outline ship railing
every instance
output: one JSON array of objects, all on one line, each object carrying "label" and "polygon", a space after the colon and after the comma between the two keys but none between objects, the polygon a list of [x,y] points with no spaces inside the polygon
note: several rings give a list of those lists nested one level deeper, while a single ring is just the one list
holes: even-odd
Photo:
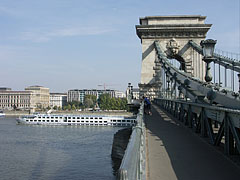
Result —
[{"label": "ship railing", "polygon": [[145,165],[146,167],[146,147],[145,142],[146,138],[145,125],[143,119],[144,113],[144,103],[142,103],[139,109],[139,112],[137,116],[137,123],[135,127],[133,127],[132,133],[126,150],[120,167],[118,173],[117,179],[122,180],[145,180],[146,178]]}]

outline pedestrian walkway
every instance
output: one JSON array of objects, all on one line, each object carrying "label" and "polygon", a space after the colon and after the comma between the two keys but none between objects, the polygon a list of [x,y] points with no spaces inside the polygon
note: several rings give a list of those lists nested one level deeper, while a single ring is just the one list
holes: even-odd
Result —
[{"label": "pedestrian walkway", "polygon": [[153,105],[152,112],[153,112],[152,116],[145,116],[145,120],[147,133],[146,144],[147,142],[147,172],[148,180],[172,180],[176,179],[183,180],[240,180],[240,168],[211,146],[186,127],[182,126],[177,120],[172,119],[157,106]]}]

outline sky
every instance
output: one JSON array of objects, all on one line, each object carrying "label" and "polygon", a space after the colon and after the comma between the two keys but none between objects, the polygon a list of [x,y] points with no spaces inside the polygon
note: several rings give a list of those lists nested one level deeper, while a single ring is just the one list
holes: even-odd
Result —
[{"label": "sky", "polygon": [[222,50],[236,53],[240,53],[240,7],[239,0],[203,0],[199,1],[187,0],[182,1],[176,0],[170,0],[166,1],[158,0],[46,0],[0,0],[0,61],[1,65],[0,74],[0,87],[9,87],[13,90],[24,90],[25,87],[32,85],[40,85],[50,88],[50,92],[66,92],[70,89],[103,89],[105,83],[105,88],[125,91],[129,82],[131,82],[135,88],[140,81],[141,71],[141,43],[136,34],[135,25],[139,25],[139,17],[151,16],[174,15],[198,15],[207,16],[205,23],[209,24],[213,24],[206,38],[216,39],[217,43],[216,48]]}]

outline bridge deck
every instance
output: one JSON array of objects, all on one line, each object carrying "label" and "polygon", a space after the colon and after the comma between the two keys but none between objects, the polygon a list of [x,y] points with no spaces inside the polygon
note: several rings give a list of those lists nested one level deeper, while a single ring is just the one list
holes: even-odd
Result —
[{"label": "bridge deck", "polygon": [[153,116],[145,116],[145,120],[147,132],[147,172],[148,180],[171,180],[175,179],[192,180],[205,179],[203,180],[213,179],[222,180],[229,179],[233,180],[236,179],[240,179],[240,169],[222,154],[212,147],[199,137],[198,137],[187,128],[181,125],[178,121],[171,118],[159,108],[153,104]]}]

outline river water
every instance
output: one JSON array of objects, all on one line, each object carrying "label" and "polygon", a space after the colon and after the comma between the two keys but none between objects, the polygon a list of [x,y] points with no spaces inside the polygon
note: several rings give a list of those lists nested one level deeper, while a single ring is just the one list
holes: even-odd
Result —
[{"label": "river water", "polygon": [[15,118],[0,118],[0,179],[3,180],[71,180],[110,180],[115,178],[112,172],[111,150],[113,139],[113,135],[121,128],[115,127],[74,126],[52,126],[16,125]]}]

